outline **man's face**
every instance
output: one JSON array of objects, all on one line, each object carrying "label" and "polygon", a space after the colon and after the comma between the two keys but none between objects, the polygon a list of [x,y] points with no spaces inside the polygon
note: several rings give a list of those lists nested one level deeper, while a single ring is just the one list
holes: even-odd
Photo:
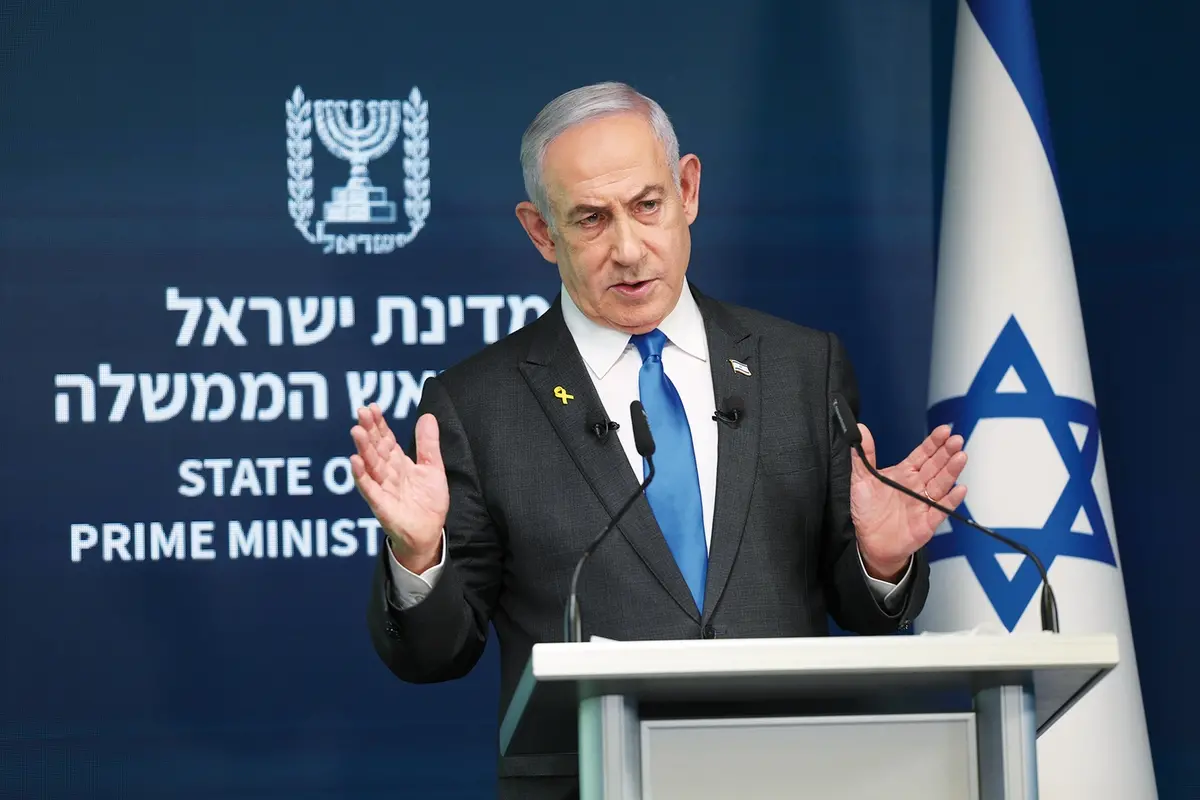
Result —
[{"label": "man's face", "polygon": [[680,164],[681,189],[676,189],[663,148],[649,123],[642,116],[630,113],[610,116],[572,127],[555,139],[546,150],[542,171],[556,231],[552,233],[530,202],[518,204],[517,215],[544,258],[558,265],[563,284],[582,313],[598,323],[634,334],[652,330],[670,313],[679,298],[690,255],[690,226],[698,211],[700,163],[693,154],[683,157]]}]

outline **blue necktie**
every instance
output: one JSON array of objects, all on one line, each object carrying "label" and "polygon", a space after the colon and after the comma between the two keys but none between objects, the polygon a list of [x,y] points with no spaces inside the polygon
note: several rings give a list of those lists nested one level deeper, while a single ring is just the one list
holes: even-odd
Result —
[{"label": "blue necktie", "polygon": [[[697,467],[690,428],[680,396],[663,369],[661,354],[668,337],[657,329],[648,333],[633,336],[632,341],[644,360],[639,375],[639,392],[655,442],[655,477],[645,492],[655,517],[690,589],[698,609],[703,610],[708,556],[705,539],[702,504]],[[649,466],[644,464],[644,475]]]}]

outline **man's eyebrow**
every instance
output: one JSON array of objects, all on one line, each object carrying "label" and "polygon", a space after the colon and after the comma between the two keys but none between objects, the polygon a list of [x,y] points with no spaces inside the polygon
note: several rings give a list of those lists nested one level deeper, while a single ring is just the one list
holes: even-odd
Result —
[{"label": "man's eyebrow", "polygon": [[[572,218],[577,216],[600,212],[607,210],[607,205],[598,205],[582,203],[576,205],[570,210],[569,215]],[[664,191],[662,184],[647,185],[634,196],[630,201],[635,203],[640,201],[650,195],[658,193],[660,194]]]},{"label": "man's eyebrow", "polygon": [[574,217],[603,211],[607,209],[607,205],[576,204],[569,212],[569,217]]},{"label": "man's eyebrow", "polygon": [[652,194],[660,194],[664,191],[662,185],[658,184],[652,184],[645,187],[633,198],[631,202],[637,202]]}]

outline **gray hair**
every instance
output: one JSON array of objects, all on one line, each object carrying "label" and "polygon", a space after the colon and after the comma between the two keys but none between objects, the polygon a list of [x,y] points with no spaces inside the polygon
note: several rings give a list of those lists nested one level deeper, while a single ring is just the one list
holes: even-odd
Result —
[{"label": "gray hair", "polygon": [[573,126],[605,116],[633,111],[646,118],[665,150],[674,185],[679,189],[679,146],[675,132],[666,113],[655,101],[639,93],[627,84],[616,82],[604,82],[578,88],[567,92],[554,99],[541,110],[529,126],[522,137],[520,154],[525,190],[529,199],[553,230],[554,226],[550,211],[546,188],[542,179],[542,168],[545,151],[553,140]]}]

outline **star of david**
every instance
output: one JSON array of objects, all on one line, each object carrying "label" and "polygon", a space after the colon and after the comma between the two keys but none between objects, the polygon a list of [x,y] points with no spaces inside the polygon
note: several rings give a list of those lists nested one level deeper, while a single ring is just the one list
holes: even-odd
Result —
[{"label": "star of david", "polygon": [[[1057,556],[1081,558],[1116,566],[1109,534],[1091,481],[1099,451],[1099,428],[1096,407],[1080,400],[1055,394],[1033,348],[1014,317],[1010,317],[984,360],[965,396],[946,399],[928,410],[930,427],[948,423],[967,443],[980,420],[998,418],[1038,419],[1044,423],[1070,477],[1042,528],[991,528],[1026,546],[1036,553],[1048,571]],[[935,535],[927,547],[930,562],[964,555],[1002,623],[1012,632],[1042,583],[1036,565],[1026,557],[1010,580],[995,555],[1015,552],[1011,548],[951,518],[951,532]],[[1010,368],[1025,386],[1025,392],[998,391]],[[1093,529],[1091,535],[1070,530],[1082,510]],[[1083,441],[1078,443],[1069,423],[1083,425]],[[972,520],[967,499],[956,511]],[[1021,497],[1012,497],[1011,503],[1021,503]]]}]

